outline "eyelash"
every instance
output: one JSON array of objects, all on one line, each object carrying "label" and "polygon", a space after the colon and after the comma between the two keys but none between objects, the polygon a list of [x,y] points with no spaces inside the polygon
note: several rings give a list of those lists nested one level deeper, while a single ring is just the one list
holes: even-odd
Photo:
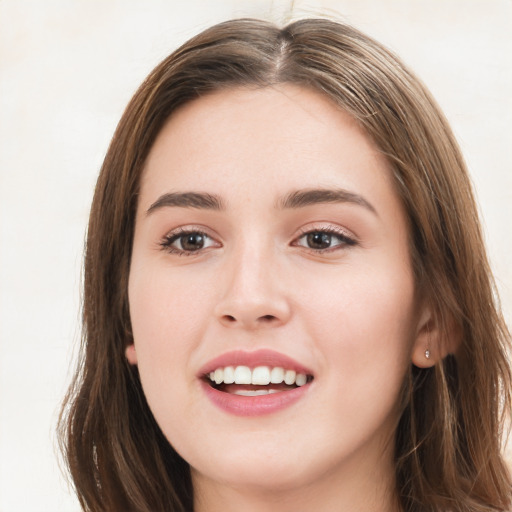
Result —
[{"label": "eyelash", "polygon": [[303,246],[301,246],[311,251],[315,254],[322,254],[328,252],[332,252],[343,248],[357,245],[358,243],[356,239],[350,236],[342,229],[336,226],[329,226],[325,227],[302,230],[299,236],[295,240],[293,245],[298,246],[297,242],[308,235],[321,233],[336,237],[340,242],[339,244],[333,247],[329,247],[324,249],[314,249]]},{"label": "eyelash", "polygon": [[180,256],[193,256],[202,252],[203,248],[200,248],[196,250],[189,250],[189,251],[177,248],[172,245],[181,238],[187,235],[199,235],[203,237],[212,240],[214,239],[211,237],[201,229],[188,228],[186,229],[182,228],[178,228],[178,229],[164,236],[164,237],[159,244],[162,249],[172,254]]},{"label": "eyelash", "polygon": [[[301,230],[300,234],[293,240],[292,245],[305,248],[315,254],[322,254],[328,252],[332,252],[340,249],[346,247],[354,246],[358,244],[357,240],[347,235],[345,231],[335,226],[329,226],[316,229]],[[173,247],[173,244],[181,238],[187,235],[199,235],[207,239],[214,240],[209,235],[200,229],[186,228],[188,229],[180,228],[164,236],[164,237],[159,243],[160,247],[167,252],[180,256],[193,256],[198,254],[209,247],[204,247],[194,250],[186,250]],[[297,242],[311,234],[323,234],[336,237],[340,242],[337,246],[321,249],[315,249],[301,245]]]}]

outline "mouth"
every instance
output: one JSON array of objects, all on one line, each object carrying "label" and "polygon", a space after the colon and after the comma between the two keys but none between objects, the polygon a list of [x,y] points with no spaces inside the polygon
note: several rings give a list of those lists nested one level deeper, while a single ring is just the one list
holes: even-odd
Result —
[{"label": "mouth", "polygon": [[308,395],[314,378],[313,372],[286,355],[267,349],[263,349],[252,352],[238,351],[226,353],[208,362],[197,375],[201,383],[204,393],[213,404],[225,413],[237,416],[258,416],[276,413],[293,405]]},{"label": "mouth", "polygon": [[240,365],[238,366],[231,366],[219,367],[203,376],[204,381],[211,387],[220,392],[241,396],[252,397],[268,395],[290,391],[308,384],[313,380],[313,376],[309,374],[278,366],[259,366],[252,368],[248,366]]}]

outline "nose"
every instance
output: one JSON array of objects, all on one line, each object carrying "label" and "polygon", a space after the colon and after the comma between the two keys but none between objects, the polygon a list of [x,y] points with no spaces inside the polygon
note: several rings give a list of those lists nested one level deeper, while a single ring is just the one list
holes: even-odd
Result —
[{"label": "nose", "polygon": [[252,330],[267,327],[275,327],[283,325],[288,321],[291,315],[290,303],[285,290],[285,284],[274,257],[268,253],[246,250],[225,262],[225,267],[222,271],[223,275],[219,276],[221,287],[221,297],[215,309],[216,318],[226,327]]}]

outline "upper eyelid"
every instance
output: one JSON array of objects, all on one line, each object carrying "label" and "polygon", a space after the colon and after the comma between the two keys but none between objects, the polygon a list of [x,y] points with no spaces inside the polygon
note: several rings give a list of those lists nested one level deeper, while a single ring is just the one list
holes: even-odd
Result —
[{"label": "upper eyelid", "polygon": [[164,234],[162,238],[168,238],[182,235],[192,233],[199,233],[207,236],[213,239],[218,239],[219,237],[213,234],[212,235],[212,230],[204,226],[198,225],[182,225],[184,226],[179,226],[168,231]]},{"label": "upper eyelid", "polygon": [[338,225],[330,223],[326,224],[318,223],[311,223],[313,224],[306,225],[299,228],[299,234],[295,238],[314,232],[328,232],[328,233],[341,235],[351,239],[355,241],[359,241],[359,238],[352,231]]}]

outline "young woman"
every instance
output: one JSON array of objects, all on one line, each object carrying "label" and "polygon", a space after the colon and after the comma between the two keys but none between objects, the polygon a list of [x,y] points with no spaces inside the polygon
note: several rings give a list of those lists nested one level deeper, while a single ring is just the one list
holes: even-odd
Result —
[{"label": "young woman", "polygon": [[388,50],[354,29],[328,20],[298,20],[282,29],[258,20],[238,20],[217,25],[192,39],[159,65],[135,94],[118,126],[99,178],[90,217],[85,265],[83,358],[67,398],[61,424],[66,456],[83,510],[184,511],[472,511],[509,510],[511,478],[501,456],[503,426],[510,409],[510,372],[506,353],[510,337],[494,300],[494,290],[469,179],[459,150],[446,121],[426,89]]}]

